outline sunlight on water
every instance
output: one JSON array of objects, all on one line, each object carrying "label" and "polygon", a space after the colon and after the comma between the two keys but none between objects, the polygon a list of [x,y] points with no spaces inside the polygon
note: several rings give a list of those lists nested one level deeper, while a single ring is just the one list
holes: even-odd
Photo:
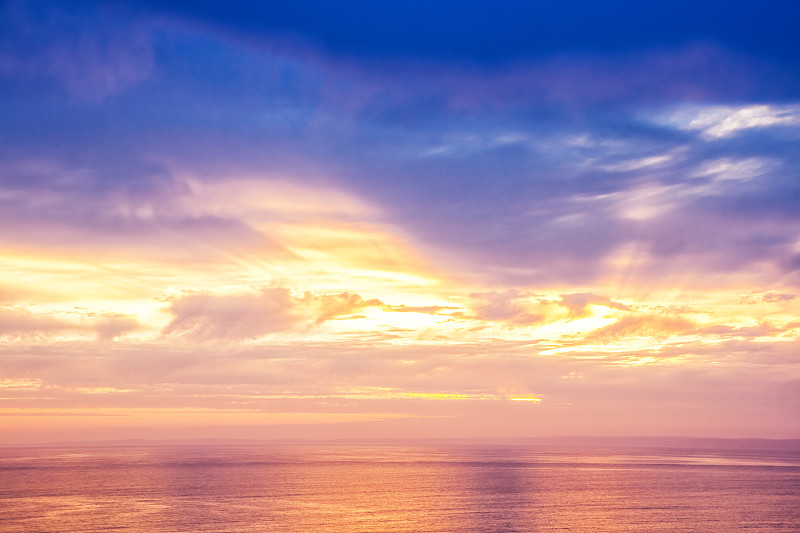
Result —
[{"label": "sunlight on water", "polygon": [[733,531],[748,530],[793,531],[800,529],[800,456],[796,454],[717,451],[552,449],[528,446],[469,447],[323,446],[250,445],[217,447],[183,446],[0,449],[0,530],[6,532],[222,532],[307,531],[355,532],[392,531],[419,532],[637,531]]}]

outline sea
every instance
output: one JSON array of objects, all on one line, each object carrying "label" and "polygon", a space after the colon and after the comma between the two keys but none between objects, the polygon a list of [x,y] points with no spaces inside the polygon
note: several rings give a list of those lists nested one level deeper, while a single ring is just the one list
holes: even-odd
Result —
[{"label": "sea", "polygon": [[560,531],[613,532],[675,532],[800,531],[800,451],[760,450],[511,445],[391,444],[154,444],[0,447],[0,529],[3,533],[176,532],[540,532]]}]

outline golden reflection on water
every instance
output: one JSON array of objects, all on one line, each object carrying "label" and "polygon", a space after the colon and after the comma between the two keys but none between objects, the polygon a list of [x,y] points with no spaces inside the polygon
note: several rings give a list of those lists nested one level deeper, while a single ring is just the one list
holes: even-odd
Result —
[{"label": "golden reflection on water", "polygon": [[134,533],[307,531],[356,532],[398,531],[405,532],[654,531],[735,531],[746,528],[776,531],[800,530],[800,458],[795,454],[772,456],[709,453],[601,452],[582,450],[545,450],[533,447],[479,447],[319,446],[146,447],[0,449],[0,531],[9,533],[39,531],[70,533],[93,531],[125,531]]}]

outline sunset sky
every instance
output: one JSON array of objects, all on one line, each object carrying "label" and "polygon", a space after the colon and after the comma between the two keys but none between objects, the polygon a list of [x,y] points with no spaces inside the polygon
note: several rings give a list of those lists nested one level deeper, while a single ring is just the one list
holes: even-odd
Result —
[{"label": "sunset sky", "polygon": [[94,439],[526,437],[554,435],[659,435],[800,438],[800,15],[798,1],[488,1],[38,2],[7,0],[0,10],[0,444]]}]

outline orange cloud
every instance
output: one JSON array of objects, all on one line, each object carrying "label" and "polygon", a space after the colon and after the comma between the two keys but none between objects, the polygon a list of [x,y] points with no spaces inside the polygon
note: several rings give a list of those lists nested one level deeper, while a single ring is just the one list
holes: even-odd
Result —
[{"label": "orange cloud", "polygon": [[473,301],[472,308],[476,318],[482,320],[507,322],[519,325],[530,325],[540,322],[543,318],[543,314],[533,312],[532,305],[527,299],[532,295],[526,291],[511,289],[501,292],[495,291],[469,294]]},{"label": "orange cloud", "polygon": [[[388,312],[413,313],[436,315],[442,314],[443,311],[454,311],[461,308],[456,307],[432,305],[428,306],[417,306],[395,305],[385,305],[381,309]],[[460,313],[451,313],[450,316],[461,316],[464,314],[459,312]]]},{"label": "orange cloud", "polygon": [[198,340],[205,340],[227,338],[256,338],[266,334],[287,329],[298,323],[302,319],[293,310],[292,296],[289,290],[284,288],[266,288],[254,294],[217,295],[209,294],[195,294],[182,297],[173,301],[171,310],[175,317],[163,331],[168,334],[182,334]]},{"label": "orange cloud", "polygon": [[764,302],[772,303],[775,302],[787,302],[792,300],[796,298],[796,295],[792,294],[788,294],[780,293],[782,294],[771,293],[767,293],[762,298]]},{"label": "orange cloud", "polygon": [[383,302],[377,299],[365,300],[358,294],[348,292],[337,294],[328,294],[317,296],[308,291],[304,294],[301,304],[309,308],[316,317],[313,324],[318,325],[326,321],[342,316],[350,315],[365,308],[383,306]]},{"label": "orange cloud", "polygon": [[171,308],[174,317],[163,332],[167,334],[178,334],[198,340],[227,339],[255,339],[271,333],[286,331],[303,326],[313,325],[318,326],[325,322],[339,317],[351,315],[367,307],[383,306],[383,302],[376,299],[366,300],[356,293],[346,293],[316,295],[308,290],[300,296],[294,295],[288,288],[263,288],[255,293],[244,293],[223,295],[205,294],[192,294],[175,299]]},{"label": "orange cloud", "polygon": [[136,330],[140,327],[136,319],[122,314],[99,314],[89,313],[81,316],[81,321],[69,321],[58,313],[35,313],[23,308],[11,307],[0,307],[0,338],[19,340],[28,339],[55,339],[62,335],[69,334],[80,334],[90,332],[95,334],[99,340],[112,340],[117,337]]},{"label": "orange cloud", "polygon": [[99,340],[111,340],[125,334],[136,330],[140,328],[138,321],[131,317],[119,314],[111,314],[100,317],[94,327]]},{"label": "orange cloud", "polygon": [[570,318],[577,318],[586,316],[589,305],[599,305],[613,309],[629,311],[629,307],[621,303],[612,301],[608,296],[602,296],[586,292],[588,293],[581,293],[565,294],[561,295],[561,299],[559,305],[568,309]]},{"label": "orange cloud", "polygon": [[0,336],[20,338],[40,336],[57,332],[79,329],[79,326],[48,315],[35,314],[23,309],[13,308],[5,307],[7,308],[0,308]]},{"label": "orange cloud", "polygon": [[664,338],[676,335],[694,333],[696,324],[687,319],[675,316],[648,315],[627,316],[620,319],[608,326],[599,329],[589,334],[586,339],[614,340],[629,337],[643,337]]}]

